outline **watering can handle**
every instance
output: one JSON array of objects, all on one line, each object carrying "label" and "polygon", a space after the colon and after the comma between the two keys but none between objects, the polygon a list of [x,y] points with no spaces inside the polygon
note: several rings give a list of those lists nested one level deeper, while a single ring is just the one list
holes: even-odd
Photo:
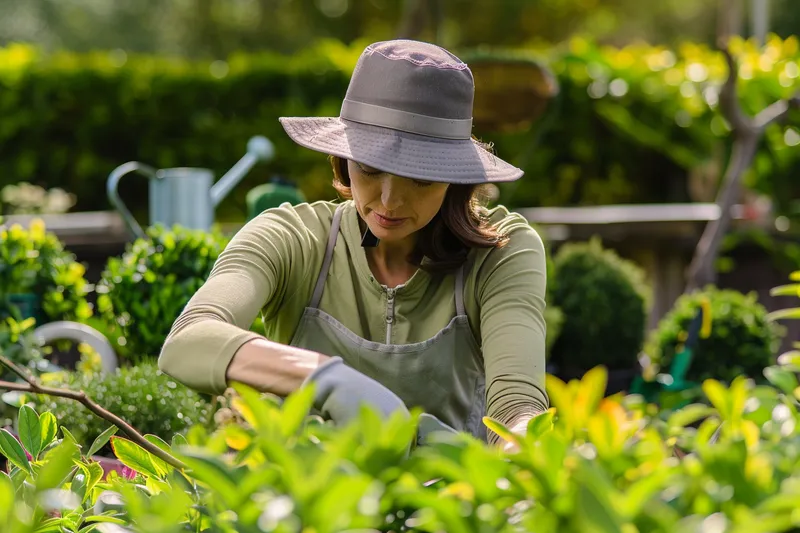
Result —
[{"label": "watering can handle", "polygon": [[118,184],[121,178],[125,175],[134,172],[138,172],[151,179],[156,179],[156,170],[149,166],[138,162],[132,161],[119,166],[110,173],[107,183],[107,194],[111,203],[120,213],[125,223],[137,238],[146,238],[146,234],[130,212],[120,197],[118,191]]}]

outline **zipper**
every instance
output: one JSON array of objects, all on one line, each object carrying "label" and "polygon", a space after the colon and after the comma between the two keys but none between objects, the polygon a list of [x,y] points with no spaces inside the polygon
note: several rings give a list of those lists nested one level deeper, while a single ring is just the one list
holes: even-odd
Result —
[{"label": "zipper", "polygon": [[392,329],[395,318],[395,296],[396,288],[386,288],[387,296],[387,304],[385,322],[386,320],[386,344],[391,344],[392,334]]}]

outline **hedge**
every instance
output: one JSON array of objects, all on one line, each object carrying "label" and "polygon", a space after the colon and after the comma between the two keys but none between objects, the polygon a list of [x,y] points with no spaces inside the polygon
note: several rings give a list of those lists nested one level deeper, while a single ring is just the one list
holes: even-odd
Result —
[{"label": "hedge", "polygon": [[[221,220],[243,220],[246,191],[276,173],[297,181],[309,200],[334,197],[326,157],[292,144],[276,120],[281,115],[337,115],[350,73],[365,42],[348,46],[327,41],[291,58],[270,53],[238,54],[209,64],[173,58],[127,55],[119,51],[84,54],[61,52],[47,57],[28,45],[12,45],[0,50],[0,187],[22,181],[61,187],[77,195],[76,211],[109,208],[103,184],[113,168],[133,158],[157,166],[199,166],[211,168],[220,176],[243,155],[248,137],[261,133],[273,140],[278,154],[271,163],[257,167],[217,212]],[[502,188],[501,201],[509,206],[578,205],[623,202],[688,201],[688,179],[712,174],[725,157],[729,133],[716,108],[717,90],[726,73],[721,53],[690,43],[676,50],[637,44],[616,50],[579,38],[550,48],[511,51],[456,50],[461,56],[517,56],[544,60],[555,73],[562,91],[541,121],[539,130],[513,133],[474,132],[484,140],[494,141],[499,155],[525,168],[527,178]],[[752,113],[800,88],[798,38],[772,39],[760,53],[750,43],[736,42],[734,51],[742,64],[740,72],[743,105]],[[748,183],[775,198],[783,212],[792,210],[791,199],[800,197],[800,184],[790,178],[800,170],[799,129],[777,125],[768,131]],[[146,189],[132,176],[121,192],[139,214],[146,210]],[[535,148],[533,137],[542,134]]]}]

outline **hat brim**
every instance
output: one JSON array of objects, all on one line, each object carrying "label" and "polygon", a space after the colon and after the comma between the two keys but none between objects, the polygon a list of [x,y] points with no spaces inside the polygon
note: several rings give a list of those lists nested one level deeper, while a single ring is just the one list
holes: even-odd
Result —
[{"label": "hat brim", "polygon": [[490,153],[472,140],[450,140],[431,137],[359,123],[336,117],[280,117],[280,122],[289,137],[298,144],[309,149],[359,162],[395,175],[427,181],[461,184],[476,184],[514,181],[523,175],[523,171]]}]

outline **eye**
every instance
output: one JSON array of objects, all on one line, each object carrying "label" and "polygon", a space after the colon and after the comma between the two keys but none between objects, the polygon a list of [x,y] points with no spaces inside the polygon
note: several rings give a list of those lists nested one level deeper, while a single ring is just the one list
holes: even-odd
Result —
[{"label": "eye", "polygon": [[358,162],[355,162],[361,172],[367,175],[378,175],[384,172],[381,171],[381,170],[369,168],[369,169],[365,168],[365,166]]}]

